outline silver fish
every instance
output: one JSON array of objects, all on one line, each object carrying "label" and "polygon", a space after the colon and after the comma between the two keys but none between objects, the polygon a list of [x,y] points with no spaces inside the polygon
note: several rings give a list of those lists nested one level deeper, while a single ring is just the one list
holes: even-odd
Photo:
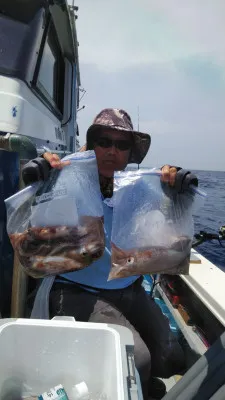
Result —
[{"label": "silver fish", "polygon": [[177,267],[177,274],[182,273],[180,271],[183,261],[187,266],[187,262],[191,247],[191,239],[187,237],[183,236],[177,238],[170,247],[158,246],[154,246],[140,249],[123,250],[116,246],[113,242],[111,243],[112,251],[112,265],[108,280],[125,277],[150,273],[170,273],[169,270],[174,274]]}]

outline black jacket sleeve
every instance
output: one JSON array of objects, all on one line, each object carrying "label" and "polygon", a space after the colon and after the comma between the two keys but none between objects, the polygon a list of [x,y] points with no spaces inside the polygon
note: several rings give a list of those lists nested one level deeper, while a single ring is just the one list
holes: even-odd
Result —
[{"label": "black jacket sleeve", "polygon": [[[191,185],[198,187],[198,178],[193,174],[189,171],[177,166],[173,166],[178,170],[175,181],[174,190],[177,193],[182,193],[186,191],[189,187]],[[167,184],[162,183],[162,186],[165,191],[166,189]],[[163,168],[162,166],[161,169]]]},{"label": "black jacket sleeve", "polygon": [[30,161],[26,164],[24,166],[22,169],[22,177],[24,182],[26,186],[38,181],[42,180],[44,181],[48,179],[50,173],[51,167],[49,163],[43,158],[41,156]]},{"label": "black jacket sleeve", "polygon": [[179,169],[177,173],[175,181],[175,185],[174,187],[177,192],[178,193],[182,193],[186,191],[189,187],[191,185],[198,187],[198,180],[196,176],[189,171],[184,169]]},{"label": "black jacket sleeve", "polygon": [[193,193],[187,189],[192,185],[198,187],[198,180],[196,176],[189,171],[181,168],[180,167],[176,167],[178,171],[176,177],[175,182],[175,186],[171,187],[166,183],[161,182],[162,189],[164,194],[163,199],[161,205],[161,209],[168,220],[178,220],[182,218],[190,207],[192,206],[194,198],[194,193]]}]

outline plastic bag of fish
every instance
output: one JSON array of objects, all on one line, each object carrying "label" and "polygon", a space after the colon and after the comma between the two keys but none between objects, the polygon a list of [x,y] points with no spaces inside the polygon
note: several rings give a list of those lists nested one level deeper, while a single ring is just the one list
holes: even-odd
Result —
[{"label": "plastic bag of fish", "polygon": [[104,251],[105,241],[103,221],[103,211],[96,159],[93,150],[81,153],[76,153],[63,159],[70,160],[70,165],[66,166],[61,170],[51,169],[49,180],[43,182],[39,182],[32,185],[19,192],[5,201],[7,213],[7,229],[12,245],[19,260],[26,273],[36,278],[79,270],[85,268],[102,256]]},{"label": "plastic bag of fish", "polygon": [[192,215],[194,205],[197,194],[195,193],[193,188],[182,193],[178,193],[171,187],[167,184],[162,184],[160,178],[161,172],[154,169],[150,170],[145,169],[134,171],[127,171],[115,173],[114,182],[113,207],[113,219],[111,243],[112,253],[112,265],[108,280],[135,275],[163,273],[170,274],[188,274],[189,270],[190,254],[194,231],[194,227]]}]

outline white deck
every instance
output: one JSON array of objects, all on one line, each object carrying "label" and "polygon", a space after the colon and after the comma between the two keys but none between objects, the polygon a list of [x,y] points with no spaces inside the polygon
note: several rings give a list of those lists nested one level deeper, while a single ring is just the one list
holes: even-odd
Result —
[{"label": "white deck", "polygon": [[196,251],[192,249],[192,253],[193,257],[199,259],[202,263],[190,263],[189,276],[181,275],[181,277],[186,284],[187,284],[203,303],[221,323],[225,327],[225,272],[220,269]]},{"label": "white deck", "polygon": [[[203,256],[199,254],[196,250],[192,249],[189,275],[181,275],[182,280],[186,283],[202,302],[222,324],[225,327],[225,273],[213,264]],[[157,286],[156,289],[163,299],[171,312],[183,334],[192,349],[203,355],[207,349],[202,341],[192,329],[192,327],[186,324],[180,314],[172,305],[160,286]],[[168,379],[163,379],[168,391],[176,384],[180,377],[174,376]]]},{"label": "white deck", "polygon": [[[225,273],[200,254],[196,250],[192,249],[189,275],[180,275],[183,280],[203,303],[221,323],[225,327]],[[179,327],[191,348],[203,355],[207,349],[202,341],[192,329],[192,327],[186,324],[180,314],[172,305],[160,286],[156,286],[156,289],[165,302],[176,321]],[[181,378],[173,375],[170,379],[163,379],[166,386],[168,392],[176,383]]]},{"label": "white deck", "polygon": [[[192,249],[189,275],[181,275],[182,280],[188,285],[201,301],[225,327],[225,273],[196,251]],[[207,348],[195,332],[193,331],[192,326],[188,326],[184,321],[177,309],[173,307],[169,300],[159,285],[156,289],[166,304],[191,348],[201,354],[204,354]]]}]

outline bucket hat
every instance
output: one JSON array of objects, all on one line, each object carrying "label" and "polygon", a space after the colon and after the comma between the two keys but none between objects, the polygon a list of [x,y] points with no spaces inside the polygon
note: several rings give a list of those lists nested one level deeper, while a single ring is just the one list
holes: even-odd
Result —
[{"label": "bucket hat", "polygon": [[133,129],[133,125],[130,117],[128,113],[122,109],[110,108],[106,108],[99,113],[95,118],[92,125],[88,128],[86,138],[87,150],[93,149],[94,139],[99,132],[104,128],[111,129],[115,131],[119,131],[125,133],[132,133],[133,143],[128,163],[135,163],[140,164],[145,157],[149,149],[151,141],[151,138],[149,134],[140,132]]}]

